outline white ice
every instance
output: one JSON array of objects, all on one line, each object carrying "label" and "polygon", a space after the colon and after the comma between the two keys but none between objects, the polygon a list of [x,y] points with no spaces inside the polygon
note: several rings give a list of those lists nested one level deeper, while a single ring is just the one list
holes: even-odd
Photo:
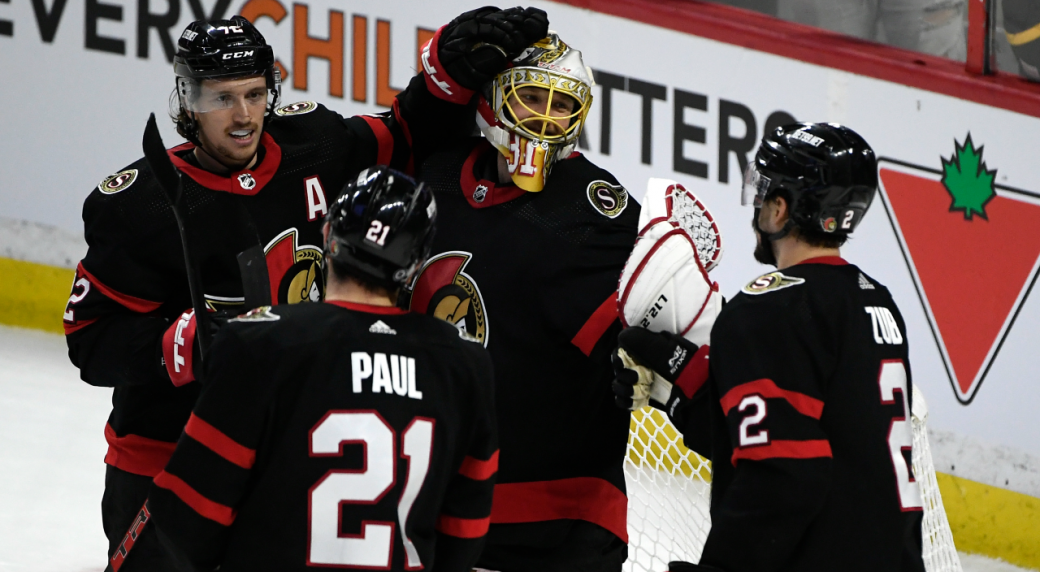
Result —
[{"label": "white ice", "polygon": [[[78,370],[70,364],[62,336],[0,325],[0,572],[101,572],[105,565],[107,544],[100,519],[100,505],[104,484],[104,457],[107,448],[102,432],[111,407],[111,390],[89,386],[79,379]],[[980,556],[961,554],[964,572],[1028,572],[1004,562]]]}]

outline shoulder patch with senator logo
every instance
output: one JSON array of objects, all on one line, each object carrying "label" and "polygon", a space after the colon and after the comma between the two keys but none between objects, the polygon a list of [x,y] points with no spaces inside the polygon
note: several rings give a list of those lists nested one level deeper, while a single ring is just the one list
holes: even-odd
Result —
[{"label": "shoulder patch with senator logo", "polygon": [[805,279],[798,277],[790,277],[785,275],[780,272],[773,272],[759,277],[745,286],[742,290],[744,294],[757,295],[790,287],[799,285],[804,283]]},{"label": "shoulder patch with senator logo", "polygon": [[615,218],[621,214],[627,206],[629,198],[626,189],[619,185],[614,185],[602,180],[597,180],[590,183],[587,189],[587,197],[591,205],[598,211],[609,218]]},{"label": "shoulder patch with senator logo", "polygon": [[138,169],[127,169],[114,174],[107,177],[99,183],[97,189],[104,194],[114,194],[124,190],[133,184],[136,180],[138,173]]},{"label": "shoulder patch with senator logo", "polygon": [[306,114],[317,109],[317,103],[313,101],[300,101],[276,109],[275,114],[279,116],[290,116]]},{"label": "shoulder patch with senator logo", "polygon": [[236,317],[229,320],[229,322],[271,322],[280,320],[280,316],[271,312],[271,306],[262,306],[249,311],[242,315]]}]

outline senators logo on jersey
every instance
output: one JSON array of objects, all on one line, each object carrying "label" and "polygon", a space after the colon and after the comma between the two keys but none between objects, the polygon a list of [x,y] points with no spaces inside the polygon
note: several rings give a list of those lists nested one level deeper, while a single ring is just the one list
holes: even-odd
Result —
[{"label": "senators logo on jersey", "polygon": [[272,296],[278,304],[292,304],[302,302],[320,302],[324,296],[324,285],[321,267],[323,255],[321,249],[315,246],[298,244],[298,232],[296,228],[289,228],[274,238],[264,249],[270,278]]},{"label": "senators logo on jersey", "polygon": [[462,271],[473,255],[467,252],[451,251],[436,256],[426,263],[415,282],[412,292],[409,309],[439,318],[453,324],[462,332],[474,338],[486,347],[489,333],[486,313],[482,296],[474,280]]}]

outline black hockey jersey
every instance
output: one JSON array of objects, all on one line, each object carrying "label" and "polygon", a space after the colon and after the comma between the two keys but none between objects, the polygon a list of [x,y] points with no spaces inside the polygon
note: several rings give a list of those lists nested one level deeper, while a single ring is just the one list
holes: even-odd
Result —
[{"label": "black hockey jersey", "polygon": [[409,308],[447,320],[486,344],[494,362],[501,449],[500,471],[496,487],[489,546],[505,539],[512,543],[558,541],[560,534],[545,534],[544,528],[523,540],[524,530],[509,526],[508,539],[498,537],[503,524],[589,521],[626,540],[627,503],[622,467],[629,427],[629,413],[615,408],[611,387],[612,373],[609,358],[621,326],[617,318],[616,292],[619,276],[636,238],[639,206],[613,176],[577,153],[555,165],[543,192],[528,193],[512,185],[495,185],[498,152],[482,138],[433,156],[424,164],[424,182],[433,189],[440,210],[432,254],[415,283]]},{"label": "black hockey jersey", "polygon": [[275,570],[287,572],[333,567],[390,570],[471,570],[488,527],[497,453],[491,361],[485,349],[443,322],[396,308],[332,302],[257,309],[232,321],[218,333],[206,365],[207,381],[168,466],[156,476],[148,500],[152,521],[166,538],[202,570],[241,571]]},{"label": "black hockey jersey", "polygon": [[[181,172],[187,207],[187,225],[208,305],[214,310],[244,311],[242,284],[236,254],[256,244],[264,248],[270,277],[271,297],[275,304],[320,300],[323,288],[321,274],[323,217],[344,184],[362,169],[379,163],[410,171],[414,154],[421,158],[436,144],[456,133],[468,135],[469,114],[463,106],[453,105],[431,96],[421,75],[415,77],[407,90],[399,95],[392,112],[346,119],[314,102],[300,102],[279,108],[261,136],[258,161],[253,168],[223,177],[192,165],[190,143],[169,150],[171,160]],[[79,265],[64,319],[70,358],[88,384],[115,388],[112,413],[105,433],[110,446],[105,462],[137,475],[154,476],[165,466],[198,394],[197,382],[174,388],[163,364],[159,341],[172,320],[192,307],[180,238],[173,214],[146,161],[141,159],[101,182],[86,199],[83,210],[88,253]]]},{"label": "black hockey jersey", "polygon": [[887,289],[839,257],[815,258],[756,279],[725,305],[712,330],[709,384],[713,475],[711,515],[713,524],[700,562],[732,572],[795,571],[923,571],[921,548],[922,498],[912,470],[911,378],[904,321]]}]

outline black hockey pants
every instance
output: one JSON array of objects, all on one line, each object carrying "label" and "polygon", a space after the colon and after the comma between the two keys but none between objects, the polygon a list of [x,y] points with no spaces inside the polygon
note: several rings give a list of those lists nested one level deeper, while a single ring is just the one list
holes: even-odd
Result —
[{"label": "black hockey pants", "polygon": [[[107,572],[112,572],[111,558],[120,545],[143,505],[152,482],[151,478],[130,473],[109,465],[106,469],[105,490],[102,500],[103,526],[109,541]],[[128,555],[118,572],[193,572],[193,567],[181,557],[163,546],[151,525],[147,525]]]}]

